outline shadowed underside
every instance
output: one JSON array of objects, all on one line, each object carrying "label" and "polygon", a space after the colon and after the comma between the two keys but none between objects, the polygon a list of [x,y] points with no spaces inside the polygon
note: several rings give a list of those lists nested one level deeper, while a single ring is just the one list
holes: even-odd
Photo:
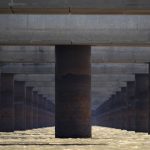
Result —
[{"label": "shadowed underside", "polygon": [[53,1],[45,0],[1,0],[0,5],[0,13],[10,13],[14,14],[14,13],[18,14],[22,13],[23,14],[29,14],[27,13],[34,14],[71,14],[120,14],[150,14],[150,2],[147,0],[120,0],[57,0]]}]

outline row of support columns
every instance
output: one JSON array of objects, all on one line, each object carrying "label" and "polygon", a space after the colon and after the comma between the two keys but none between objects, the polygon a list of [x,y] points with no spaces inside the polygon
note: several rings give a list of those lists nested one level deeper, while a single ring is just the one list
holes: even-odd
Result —
[{"label": "row of support columns", "polygon": [[14,74],[6,73],[1,73],[0,76],[0,132],[11,132],[17,130],[24,130],[42,127],[54,126],[54,121],[55,117],[54,112],[55,114],[55,107],[53,103],[45,98],[41,95],[37,94],[39,93],[35,91],[33,91],[33,87],[27,87],[25,86],[25,82],[21,81],[14,81]]},{"label": "row of support columns", "polygon": [[38,95],[37,92],[33,92],[33,87],[25,87],[24,82],[17,82],[13,80],[13,74],[1,74],[0,107],[0,131],[9,131],[30,129],[40,127],[47,125],[54,125],[54,121],[56,119],[55,126],[55,132],[56,137],[61,138],[87,138],[91,137],[91,46],[87,46],[67,45],[60,45],[56,47],[56,59],[55,88],[56,114],[56,118],[54,119],[54,113],[55,109],[54,106],[44,99],[42,95]]},{"label": "row of support columns", "polygon": [[[91,46],[64,45],[56,46],[55,85],[56,116],[54,120],[55,109],[53,104],[48,101],[41,95],[39,95],[35,90],[33,93],[33,87],[25,87],[25,82],[20,82],[14,81],[14,74],[1,74],[0,79],[0,131],[6,131],[23,130],[54,125],[54,121],[56,118],[55,127],[55,133],[56,137],[61,138],[87,138],[91,137],[91,58]],[[150,119],[149,102],[150,104],[149,95],[149,74],[136,74],[136,82],[128,82],[127,87],[122,88],[120,92],[118,92],[102,105],[98,108],[95,114],[95,119],[96,124],[106,126],[122,129],[131,130],[139,132],[149,132],[150,128],[149,125]]]},{"label": "row of support columns", "polygon": [[135,77],[135,81],[133,81],[127,82],[127,87],[123,87],[120,92],[116,92],[116,94],[112,96],[109,100],[105,102],[98,108],[94,114],[95,120],[94,118],[95,124],[103,126],[111,127],[120,129],[124,129],[130,131],[141,132],[145,132],[150,133],[150,125],[149,127],[150,121],[150,95],[149,97],[150,89],[150,78],[149,74],[136,74]]}]

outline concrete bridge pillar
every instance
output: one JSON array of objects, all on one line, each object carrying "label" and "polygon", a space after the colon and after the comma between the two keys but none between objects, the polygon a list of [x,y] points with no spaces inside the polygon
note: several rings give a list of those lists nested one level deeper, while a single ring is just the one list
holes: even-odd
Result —
[{"label": "concrete bridge pillar", "polygon": [[111,97],[108,101],[107,112],[108,115],[107,120],[108,118],[107,122],[107,126],[110,127],[111,127],[111,109],[112,99]]},{"label": "concrete bridge pillar", "polygon": [[111,120],[112,124],[111,122],[112,126],[111,127],[115,128],[116,126],[116,119],[117,115],[116,117],[115,112],[116,102],[117,96],[117,92],[116,94],[112,96],[111,109],[112,113],[111,114],[111,118],[112,122]]},{"label": "concrete bridge pillar", "polygon": [[33,128],[38,128],[38,93],[39,92],[35,91],[33,93]]},{"label": "concrete bridge pillar", "polygon": [[95,116],[95,122],[96,120],[95,124],[98,125],[100,124],[100,111],[99,111],[101,106],[100,106],[96,109]]},{"label": "concrete bridge pillar", "polygon": [[55,126],[55,105],[50,101],[48,101],[50,108],[49,106],[50,110],[49,108],[50,120],[50,126]]},{"label": "concrete bridge pillar", "polygon": [[14,131],[14,75],[9,73],[2,73],[1,76],[1,80],[0,97],[1,97],[0,100],[0,109],[1,113],[0,114],[1,114],[0,123],[0,131],[3,132],[10,132]]},{"label": "concrete bridge pillar", "polygon": [[45,125],[48,127],[50,123],[50,117],[48,109],[48,101],[46,97],[45,100],[45,116],[46,114],[45,118],[46,120],[45,121]]},{"label": "concrete bridge pillar", "polygon": [[46,106],[46,101],[45,97],[43,97],[42,102],[42,110],[43,118],[42,116],[43,122],[43,127],[44,127],[48,126],[46,125],[47,123],[46,124],[47,118],[46,109],[45,104]]},{"label": "concrete bridge pillar", "polygon": [[112,112],[113,108],[113,102],[115,95],[112,95],[110,99],[110,110],[108,111],[111,111],[110,116],[110,127],[113,127],[113,119],[114,121],[113,116],[113,110]]},{"label": "concrete bridge pillar", "polygon": [[[148,125],[148,134],[150,134],[150,94],[149,97],[149,103],[148,108],[149,106],[149,112]],[[149,65],[149,93],[150,91],[150,62],[148,63]]]},{"label": "concrete bridge pillar", "polygon": [[121,91],[117,91],[119,92],[116,92],[116,97],[115,102],[114,106],[115,104],[114,110],[114,114],[115,120],[114,125],[115,123],[115,128],[120,129],[122,129],[123,125],[122,110],[121,106],[122,100],[122,95]]},{"label": "concrete bridge pillar", "polygon": [[128,117],[128,121],[127,130],[130,131],[135,131],[135,120],[136,116],[135,103],[135,81],[130,81],[128,82],[127,83],[127,101],[128,105],[127,103],[128,107],[128,114],[127,112]]},{"label": "concrete bridge pillar", "polygon": [[33,91],[32,93],[33,87],[26,87],[26,128],[28,129],[32,129],[33,127]]},{"label": "concrete bridge pillar", "polygon": [[42,127],[43,121],[42,107],[42,101],[43,97],[40,93],[38,96],[38,127]]},{"label": "concrete bridge pillar", "polygon": [[14,96],[15,112],[15,130],[25,130],[26,128],[26,93],[25,82],[23,81],[15,81],[14,84]]},{"label": "concrete bridge pillar", "polygon": [[128,115],[127,101],[127,87],[122,87],[121,90],[122,95],[121,100],[121,105],[122,119],[122,129],[126,129],[125,130],[127,129],[128,121],[128,117],[127,113]]},{"label": "concrete bridge pillar", "polygon": [[139,132],[148,132],[148,128],[149,108],[149,75],[147,74],[137,74],[135,75],[136,83],[136,130],[134,131]]},{"label": "concrete bridge pillar", "polygon": [[67,46],[62,45],[54,47],[56,48],[56,66],[55,70],[56,72],[55,79],[56,89],[55,87],[56,97],[56,115],[55,134],[56,138],[87,138],[91,137],[91,59],[90,61],[91,53],[91,47],[89,46],[65,45]]}]

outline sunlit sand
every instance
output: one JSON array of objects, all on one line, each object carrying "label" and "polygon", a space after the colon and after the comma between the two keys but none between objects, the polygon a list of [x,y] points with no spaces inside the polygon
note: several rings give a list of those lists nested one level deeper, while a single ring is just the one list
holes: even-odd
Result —
[{"label": "sunlit sand", "polygon": [[0,150],[19,150],[23,149],[32,150],[149,150],[150,148],[150,135],[149,135],[145,133],[141,133],[129,132],[124,130],[114,129],[102,127],[98,127],[94,126],[92,129],[92,139],[55,139],[54,130],[54,128],[49,128],[37,129],[25,131],[19,131],[12,133],[0,133]]}]

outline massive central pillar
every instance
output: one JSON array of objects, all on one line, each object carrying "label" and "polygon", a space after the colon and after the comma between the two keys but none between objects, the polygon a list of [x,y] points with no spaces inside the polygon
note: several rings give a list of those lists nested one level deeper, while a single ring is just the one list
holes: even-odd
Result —
[{"label": "massive central pillar", "polygon": [[91,47],[89,46],[65,45],[67,46],[61,45],[60,46],[56,46],[56,65],[55,72],[56,70],[55,79],[55,85],[56,83],[55,92],[56,96],[55,97],[56,103],[55,108],[56,106],[55,129],[55,134],[56,138],[87,138],[91,137],[91,64],[90,60],[91,54]]}]

